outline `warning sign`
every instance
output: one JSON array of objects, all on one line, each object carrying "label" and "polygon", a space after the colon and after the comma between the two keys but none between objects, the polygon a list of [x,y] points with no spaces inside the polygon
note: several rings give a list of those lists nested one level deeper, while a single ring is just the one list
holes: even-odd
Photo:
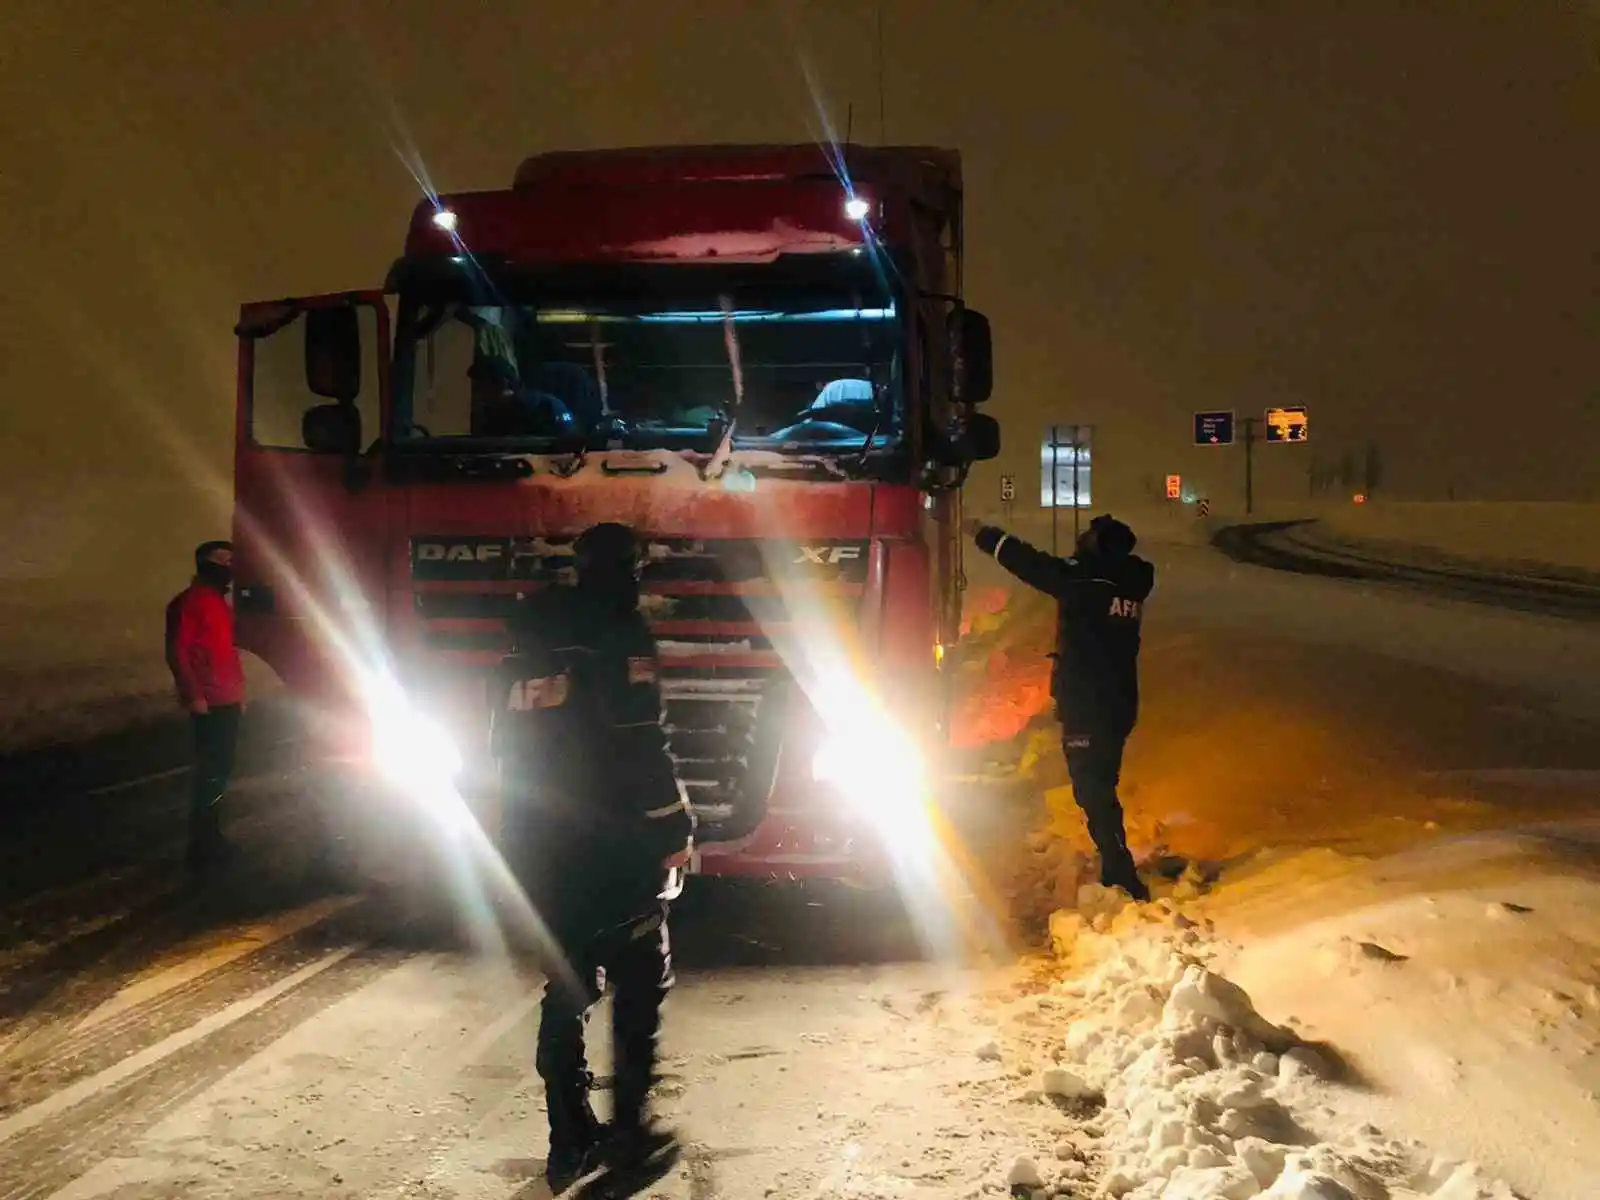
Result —
[{"label": "warning sign", "polygon": [[1182,494],[1181,487],[1181,476],[1176,474],[1171,474],[1166,477],[1166,496],[1170,499],[1180,499]]},{"label": "warning sign", "polygon": [[1308,441],[1308,419],[1306,409],[1302,406],[1267,409],[1265,414],[1266,432],[1266,442],[1271,443],[1299,443]]}]

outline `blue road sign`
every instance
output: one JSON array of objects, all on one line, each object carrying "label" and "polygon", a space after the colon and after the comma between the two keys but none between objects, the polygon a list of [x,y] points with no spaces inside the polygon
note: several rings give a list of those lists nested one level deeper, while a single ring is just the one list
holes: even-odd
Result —
[{"label": "blue road sign", "polygon": [[1196,445],[1231,445],[1234,441],[1234,413],[1230,411],[1196,412],[1194,419],[1194,440]]},{"label": "blue road sign", "polygon": [[1302,406],[1266,409],[1265,418],[1266,435],[1265,440],[1269,443],[1292,443],[1308,441],[1308,428],[1307,409]]}]

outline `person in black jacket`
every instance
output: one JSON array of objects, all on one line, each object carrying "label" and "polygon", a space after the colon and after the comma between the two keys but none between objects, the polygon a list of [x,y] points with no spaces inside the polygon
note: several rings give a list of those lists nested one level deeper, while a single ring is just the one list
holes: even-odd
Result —
[{"label": "person in black jacket", "polygon": [[1130,528],[1107,514],[1095,518],[1079,538],[1075,557],[1064,559],[1044,552],[996,527],[970,521],[967,526],[977,546],[1024,583],[1055,598],[1058,604],[1057,646],[1051,688],[1062,728],[1063,746],[1074,795],[1100,856],[1102,885],[1121,888],[1138,901],[1150,899],[1126,842],[1123,811],[1117,794],[1125,743],[1138,721],[1138,659],[1143,606],[1154,588],[1154,565],[1132,553],[1138,539]]},{"label": "person in black jacket", "polygon": [[[664,895],[667,861],[686,851],[693,831],[692,815],[666,746],[656,644],[639,607],[639,562],[634,535],[625,525],[603,524],[588,529],[576,542],[576,587],[551,587],[533,594],[516,622],[516,646],[495,679],[491,751],[499,764],[509,854],[564,960],[552,968],[542,1004],[536,1064],[545,1085],[550,1132],[547,1178],[556,1194],[599,1165],[618,1173],[676,1158],[677,1139],[648,1118],[662,1001],[672,982]],[[608,984],[613,992],[614,1117],[609,1130],[601,1128],[589,1104],[584,1034],[585,1017]]]}]

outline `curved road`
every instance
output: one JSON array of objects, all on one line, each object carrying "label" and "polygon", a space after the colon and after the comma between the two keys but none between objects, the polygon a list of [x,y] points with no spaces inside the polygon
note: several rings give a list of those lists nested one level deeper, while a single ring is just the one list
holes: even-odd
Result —
[{"label": "curved road", "polygon": [[1574,573],[1512,573],[1442,556],[1430,556],[1433,560],[1403,562],[1383,557],[1380,549],[1319,535],[1315,521],[1282,521],[1235,525],[1222,528],[1213,535],[1213,546],[1235,561],[1296,573],[1399,584],[1447,598],[1577,620],[1600,620],[1600,580]]}]

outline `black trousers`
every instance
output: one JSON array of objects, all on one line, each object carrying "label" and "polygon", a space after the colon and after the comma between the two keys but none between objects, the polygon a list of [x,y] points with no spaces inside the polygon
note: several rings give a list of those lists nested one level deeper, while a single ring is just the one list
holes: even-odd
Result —
[{"label": "black trousers", "polygon": [[239,705],[212,706],[207,713],[191,716],[194,739],[195,759],[189,823],[191,856],[203,855],[222,842],[220,805],[233,773],[241,710]]},{"label": "black trousers", "polygon": [[1084,814],[1090,835],[1100,855],[1102,884],[1114,887],[1136,876],[1135,864],[1126,841],[1123,810],[1117,793],[1127,733],[1063,731],[1063,748],[1075,802]]},{"label": "black trousers", "polygon": [[621,1131],[636,1130],[645,1123],[649,1093],[654,1083],[662,1004],[673,983],[665,902],[655,901],[648,909],[620,922],[574,913],[566,922],[552,922],[552,931],[571,974],[553,968],[543,996],[535,1065],[545,1084],[552,1155],[570,1154],[592,1140],[597,1130],[588,1102],[589,1076],[585,1044],[585,1026],[589,1012],[609,985],[612,995],[614,1129]]}]

